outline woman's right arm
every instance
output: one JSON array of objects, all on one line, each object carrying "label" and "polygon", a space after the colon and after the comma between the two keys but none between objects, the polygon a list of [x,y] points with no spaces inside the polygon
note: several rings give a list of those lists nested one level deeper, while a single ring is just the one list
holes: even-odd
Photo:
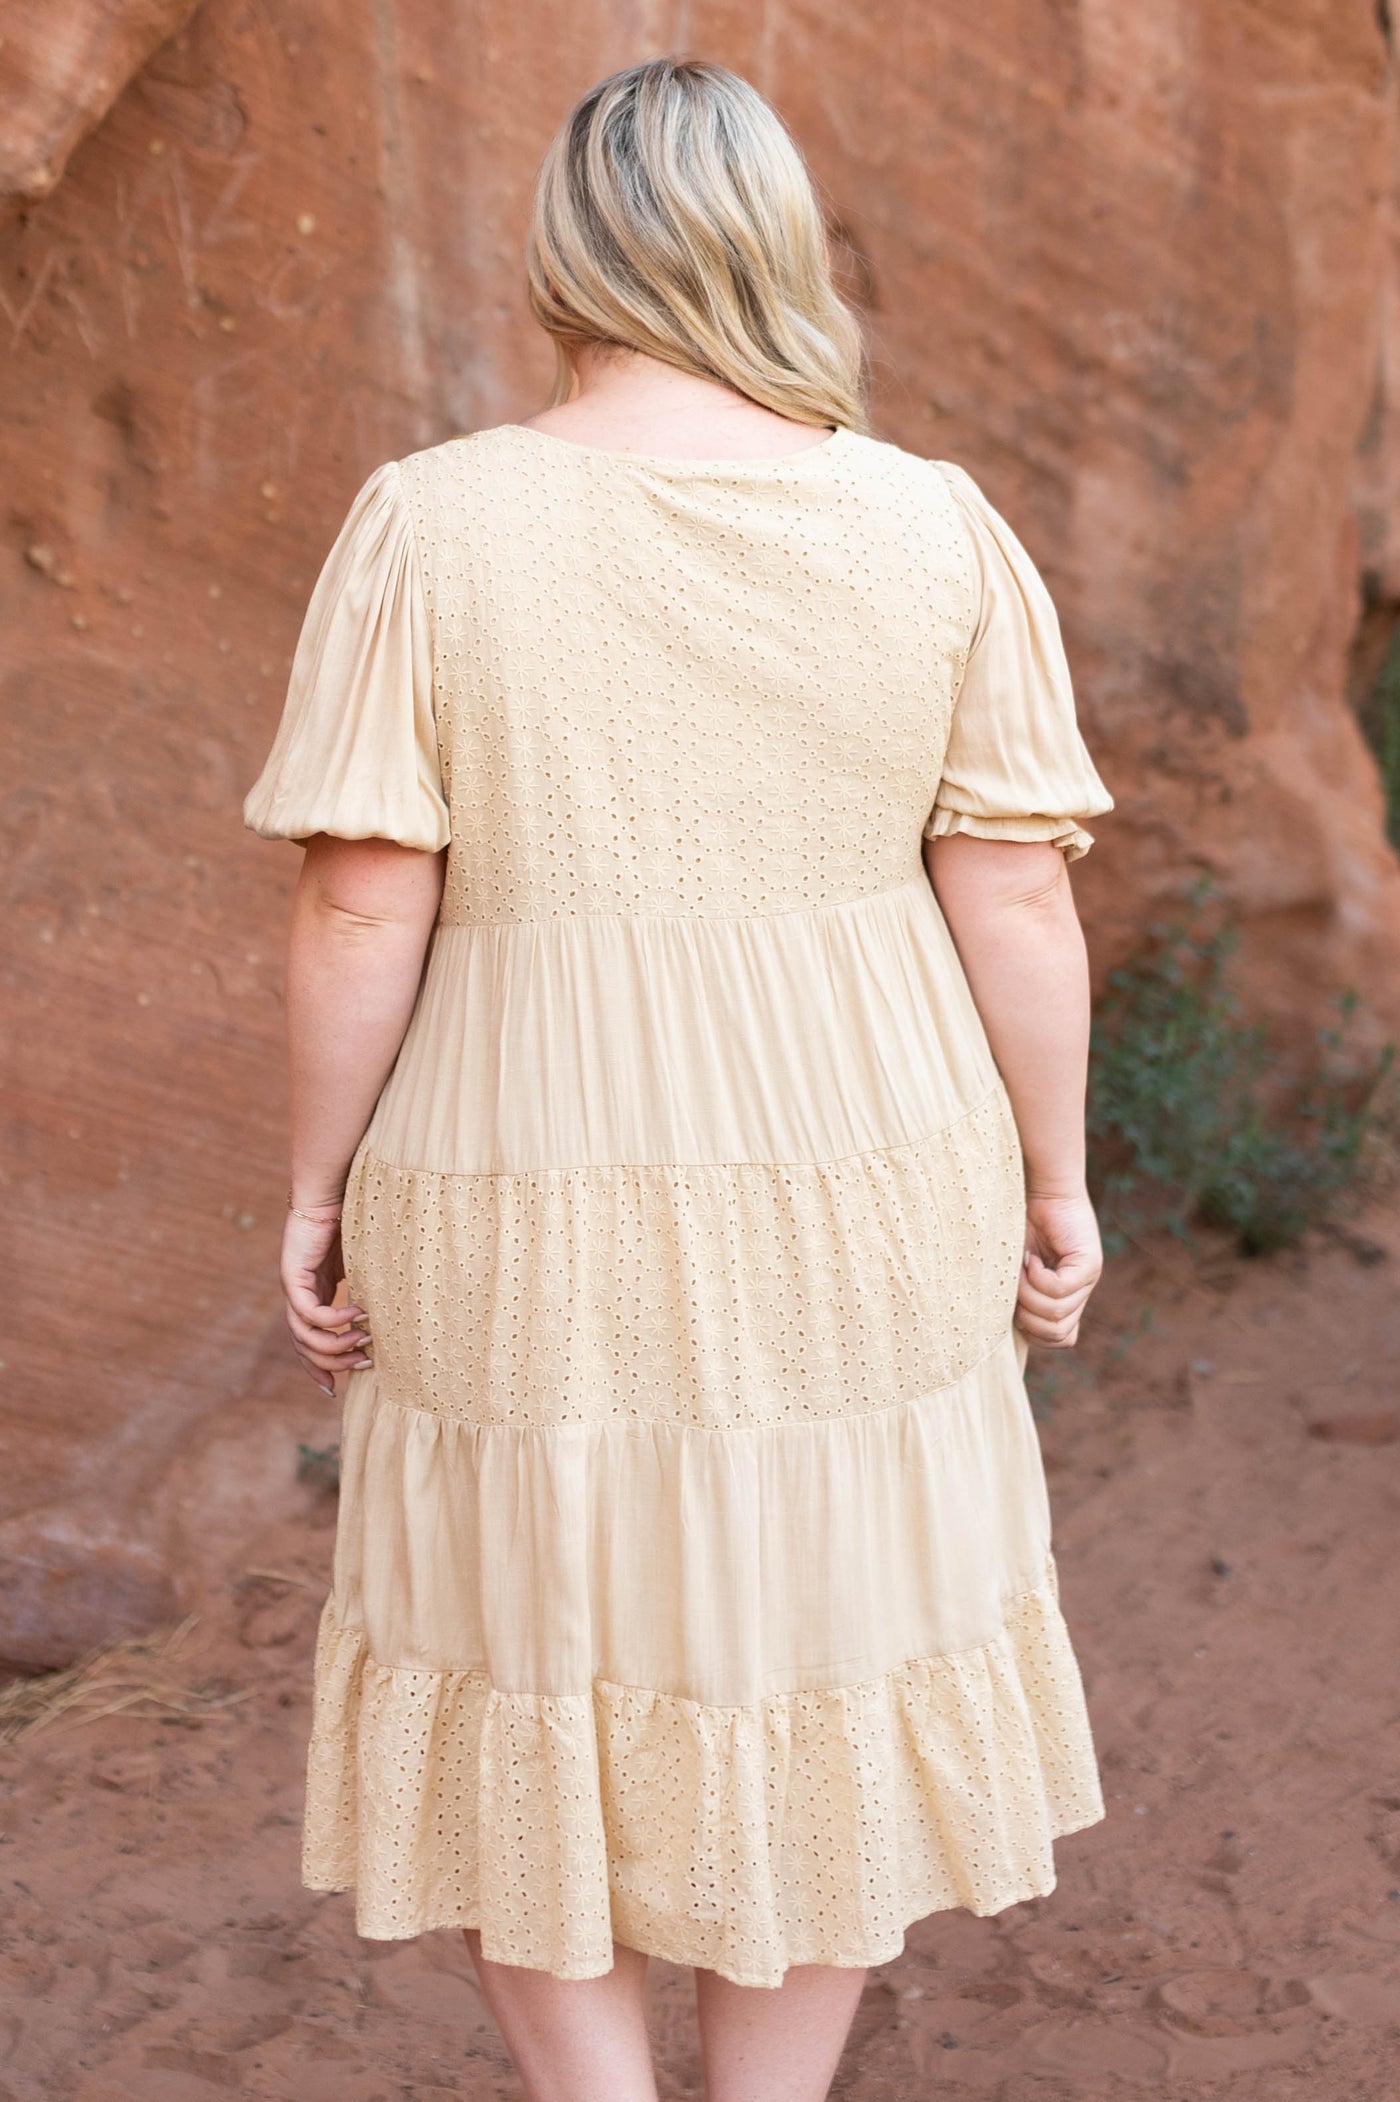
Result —
[{"label": "woman's right arm", "polygon": [[929,876],[960,958],[1015,1115],[1025,1165],[1027,1225],[1016,1321],[1027,1338],[1052,1347],[1070,1347],[1077,1340],[1080,1316],[1103,1267],[1099,1231],[1085,1181],[1085,1098],[1089,1027],[1089,981],[1085,948],[1063,853],[1051,842],[1013,842],[955,834],[930,842],[924,850]]}]

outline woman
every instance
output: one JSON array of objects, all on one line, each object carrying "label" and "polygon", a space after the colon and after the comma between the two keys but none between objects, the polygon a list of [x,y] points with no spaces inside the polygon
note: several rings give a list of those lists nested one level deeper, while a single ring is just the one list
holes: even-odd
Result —
[{"label": "woman", "polygon": [[318,1643],[303,1875],[312,1889],[355,1889],[359,1932],[388,1939],[458,1925],[529,2094],[539,2102],[652,2102],[643,1995],[649,1953],[694,1965],[709,2102],[812,2102],[827,2092],[868,1967],[896,1955],[909,1922],[944,1906],[989,1913],[1053,1888],[1052,1840],[1103,1816],[1080,1682],[1058,1608],[1041,1463],[1022,1378],[1027,1340],[1069,1346],[1101,1262],[1082,1166],[1087,974],[1064,864],[1090,845],[1081,820],[1112,807],[1079,736],[1054,610],[1025,552],[967,475],[867,434],[859,330],[836,294],[811,180],[775,113],[723,68],[658,60],[605,79],[570,114],[541,169],[528,251],[531,309],[558,346],[561,378],[548,409],[382,466],[361,489],[311,600],[277,740],[244,814],[259,835],[305,843],[290,940],[291,1190],[282,1272],[296,1350],[327,1391],[346,1372],[335,1576]]}]

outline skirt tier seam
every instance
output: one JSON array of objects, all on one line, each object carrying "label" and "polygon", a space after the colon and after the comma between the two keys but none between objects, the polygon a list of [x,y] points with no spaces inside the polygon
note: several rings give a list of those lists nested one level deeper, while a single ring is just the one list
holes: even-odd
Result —
[{"label": "skirt tier seam", "polygon": [[1004,1095],[1004,1084],[997,1075],[980,1097],[947,1123],[914,1138],[814,1160],[625,1161],[585,1162],[563,1166],[500,1170],[490,1169],[450,1169],[406,1165],[386,1159],[366,1146],[358,1153],[354,1167],[362,1173],[372,1167],[393,1175],[442,1182],[493,1181],[529,1181],[552,1177],[627,1174],[764,1173],[807,1170],[817,1172],[917,1151],[949,1136]]},{"label": "skirt tier seam", "polygon": [[657,1429],[669,1432],[697,1432],[719,1437],[799,1430],[817,1431],[832,1426],[887,1419],[899,1410],[913,1411],[925,1403],[938,1402],[978,1376],[1007,1348],[1008,1337],[1002,1334],[986,1351],[941,1385],[864,1410],[732,1424],[694,1423],[675,1418],[584,1417],[553,1423],[519,1423],[504,1419],[479,1418],[401,1400],[383,1389],[383,1376],[375,1366],[360,1368],[350,1374],[351,1381],[362,1378],[375,1385],[374,1406],[393,1409],[410,1416],[462,1427],[469,1431],[499,1430],[535,1433],[570,1432],[576,1435],[613,1432],[641,1440]]},{"label": "skirt tier seam", "polygon": [[486,1666],[424,1666],[384,1664],[372,1656],[363,1627],[340,1619],[335,1591],[329,1593],[321,1611],[328,1612],[334,1633],[352,1638],[364,1651],[363,1664],[376,1673],[391,1678],[475,1680],[482,1683],[489,1694],[504,1700],[589,1703],[597,1690],[645,1698],[711,1714],[752,1714],[773,1703],[858,1695],[894,1679],[941,1663],[976,1657],[994,1649],[1007,1633],[1006,1623],[1020,1607],[1042,1600],[1059,1603],[1054,1552],[1050,1552],[1038,1582],[1002,1596],[997,1603],[1002,1622],[990,1637],[954,1649],[922,1652],[865,1678],[835,1684],[767,1693],[750,1702],[711,1702],[597,1674],[591,1676],[586,1690],[564,1694],[497,1687]]},{"label": "skirt tier seam", "polygon": [[922,884],[933,892],[921,863],[920,871],[874,891],[856,893],[850,897],[779,907],[769,911],[718,914],[627,911],[608,913],[558,913],[513,920],[442,919],[434,922],[434,931],[492,932],[502,930],[550,928],[586,920],[687,925],[691,924],[740,926],[800,917],[815,917],[894,898]]}]

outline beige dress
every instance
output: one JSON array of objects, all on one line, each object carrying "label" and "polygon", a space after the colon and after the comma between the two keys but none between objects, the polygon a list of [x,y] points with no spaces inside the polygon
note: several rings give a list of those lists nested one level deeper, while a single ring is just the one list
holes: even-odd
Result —
[{"label": "beige dress", "polygon": [[304,1841],[305,1883],[355,1893],[358,1931],[378,1939],[475,1924],[488,1957],[582,1979],[608,1970],[614,1942],[769,1987],[793,1964],[874,1965],[899,1953],[907,1924],[941,1907],[989,1914],[1053,1888],[1052,1841],[1104,1815],[1080,1680],[1058,1605],[1044,1476],[1012,1318],[1023,1232],[1023,1164],[1008,1099],[921,859],[921,840],[954,832],[1087,849],[1083,820],[1112,806],[1080,738],[1054,609],[1025,551],[964,472],[846,429],[785,459],[736,463],[625,455],[505,424],[385,464],[360,491],[310,602],[278,737],[244,814],[262,837],[381,836],[448,855],[441,911],[407,1038],[350,1170],[344,1228],[349,1287],[372,1321],[377,1365],[348,1379],[334,1579],[319,1635]]}]

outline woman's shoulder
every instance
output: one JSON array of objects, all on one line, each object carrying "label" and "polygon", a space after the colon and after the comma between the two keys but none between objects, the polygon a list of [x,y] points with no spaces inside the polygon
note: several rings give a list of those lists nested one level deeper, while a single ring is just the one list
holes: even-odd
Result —
[{"label": "woman's shoulder", "polygon": [[500,474],[507,456],[513,455],[520,426],[506,423],[450,436],[404,454],[392,463],[407,490],[420,494],[438,485],[478,482],[486,489]]},{"label": "woman's shoulder", "polygon": [[971,476],[959,464],[921,452],[874,433],[848,432],[845,458],[873,482],[912,500],[929,502],[945,512],[981,494]]}]

